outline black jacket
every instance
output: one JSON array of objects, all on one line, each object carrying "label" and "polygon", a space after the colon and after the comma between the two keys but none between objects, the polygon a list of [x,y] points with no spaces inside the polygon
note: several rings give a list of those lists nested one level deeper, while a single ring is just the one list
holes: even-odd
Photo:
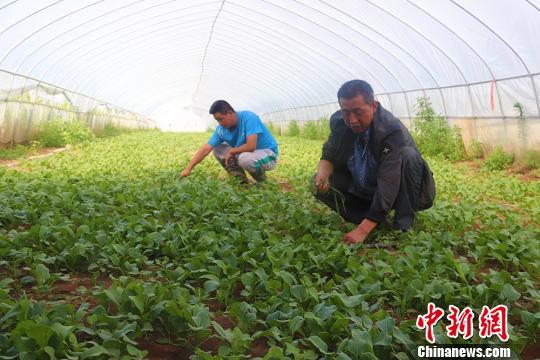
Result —
[{"label": "black jacket", "polygon": [[[382,222],[394,204],[400,187],[401,175],[401,147],[412,147],[417,150],[416,145],[409,132],[398,118],[378,104],[371,126],[371,135],[367,145],[372,155],[378,163],[377,187],[371,203],[371,207],[366,216],[368,219],[378,222]],[[334,167],[334,171],[350,174],[347,164],[348,159],[352,156],[354,144],[354,132],[345,124],[340,111],[336,111],[330,118],[330,124],[331,132],[328,139],[323,146],[321,159],[330,161]],[[419,199],[418,210],[423,210],[431,207],[435,194],[435,186],[431,172],[424,160],[424,168],[421,193]]]}]

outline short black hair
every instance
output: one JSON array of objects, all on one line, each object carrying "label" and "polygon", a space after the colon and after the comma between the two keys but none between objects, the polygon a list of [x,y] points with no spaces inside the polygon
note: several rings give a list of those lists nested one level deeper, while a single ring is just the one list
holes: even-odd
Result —
[{"label": "short black hair", "polygon": [[218,112],[224,114],[228,113],[230,111],[234,113],[235,111],[233,108],[227,101],[223,100],[216,100],[211,106],[209,112],[209,114],[213,115]]},{"label": "short black hair", "polygon": [[351,99],[359,95],[363,96],[365,103],[372,104],[374,100],[374,93],[372,88],[370,84],[363,80],[358,80],[356,79],[345,82],[339,89],[337,95],[338,99]]}]

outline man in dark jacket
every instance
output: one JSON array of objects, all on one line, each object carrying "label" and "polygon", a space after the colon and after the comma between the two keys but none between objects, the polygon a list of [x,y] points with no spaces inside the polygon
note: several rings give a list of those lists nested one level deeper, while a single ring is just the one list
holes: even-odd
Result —
[{"label": "man in dark jacket", "polygon": [[331,133],[322,150],[322,155],[314,181],[317,192],[317,198],[336,211],[346,220],[358,224],[358,228],[344,235],[344,241],[349,244],[361,243],[378,224],[385,222],[389,211],[395,209],[393,228],[406,231],[413,225],[415,212],[431,207],[435,196],[435,186],[432,174],[427,164],[421,156],[410,134],[401,121],[379,104],[374,98],[374,92],[367,82],[360,80],[351,80],[342,85],[338,92],[338,100],[341,110],[332,115],[330,121]]}]

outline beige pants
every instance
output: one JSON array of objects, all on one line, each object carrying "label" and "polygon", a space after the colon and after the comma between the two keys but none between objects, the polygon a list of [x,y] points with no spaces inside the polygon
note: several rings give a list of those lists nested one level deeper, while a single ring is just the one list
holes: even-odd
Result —
[{"label": "beige pants", "polygon": [[[237,162],[240,167],[252,174],[263,171],[271,170],[276,167],[277,159],[276,153],[269,149],[260,149],[252,152],[245,152],[238,155],[236,157]],[[213,152],[216,158],[222,162],[224,159],[228,151],[231,147],[226,143],[223,143],[214,148]]]}]

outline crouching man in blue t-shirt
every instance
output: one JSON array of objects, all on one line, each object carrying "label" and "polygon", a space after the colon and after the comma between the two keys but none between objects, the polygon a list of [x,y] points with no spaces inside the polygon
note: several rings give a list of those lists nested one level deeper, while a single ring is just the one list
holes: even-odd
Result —
[{"label": "crouching man in blue t-shirt", "polygon": [[215,156],[228,173],[239,178],[244,183],[248,182],[244,169],[258,182],[266,180],[265,172],[273,169],[276,165],[278,150],[277,142],[269,131],[256,114],[250,111],[235,111],[230,104],[223,100],[218,100],[213,103],[209,111],[219,123],[208,143],[203,145],[195,154],[187,166],[181,173],[180,177],[187,177],[195,166],[205,158],[212,150]]}]

